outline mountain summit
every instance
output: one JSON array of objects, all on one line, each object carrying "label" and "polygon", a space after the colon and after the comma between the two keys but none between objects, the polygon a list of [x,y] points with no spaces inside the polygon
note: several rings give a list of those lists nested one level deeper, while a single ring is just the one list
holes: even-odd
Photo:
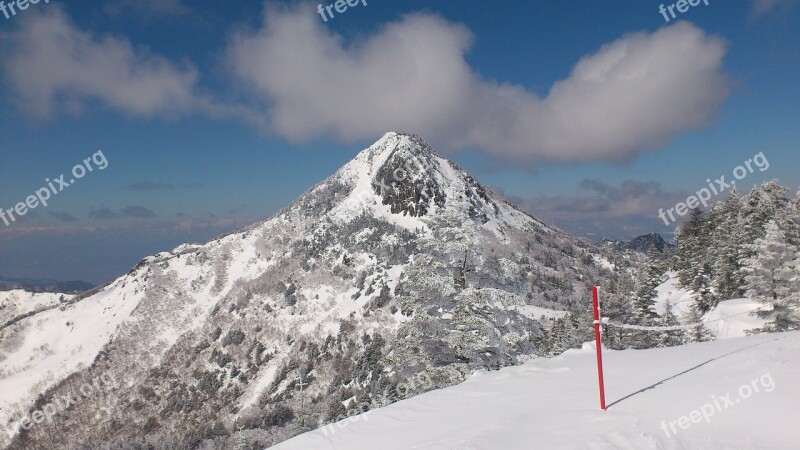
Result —
[{"label": "mountain summit", "polygon": [[469,174],[448,160],[438,155],[420,138],[414,135],[389,132],[375,143],[361,152],[332,176],[302,197],[297,203],[307,206],[307,201],[330,200],[321,206],[325,212],[341,219],[360,214],[365,210],[396,225],[404,227],[426,227],[422,217],[431,217],[445,210],[465,212],[470,218],[485,224],[491,220],[512,222],[517,226],[526,221],[532,221],[531,217],[492,195]]},{"label": "mountain summit", "polygon": [[676,246],[665,240],[657,233],[650,233],[645,235],[641,235],[629,241],[613,240],[603,238],[598,244],[602,246],[613,248],[619,251],[623,251],[627,250],[636,252],[647,253],[652,247],[657,254],[662,255],[675,250]]},{"label": "mountain summit", "polygon": [[[59,446],[175,447],[192,449],[213,441],[223,446],[244,440],[258,446],[270,445],[317,426],[429,390],[457,383],[476,370],[514,365],[543,353],[541,315],[582,305],[590,285],[611,266],[594,246],[546,225],[505,202],[457,166],[434,152],[419,137],[389,132],[332,175],[268,220],[202,245],[182,245],[172,251],[148,257],[128,273],[108,285],[0,329],[0,424],[13,431],[13,448],[51,448]],[[119,380],[113,389],[97,389],[54,419],[26,429],[18,426],[26,415],[99,379]]]}]

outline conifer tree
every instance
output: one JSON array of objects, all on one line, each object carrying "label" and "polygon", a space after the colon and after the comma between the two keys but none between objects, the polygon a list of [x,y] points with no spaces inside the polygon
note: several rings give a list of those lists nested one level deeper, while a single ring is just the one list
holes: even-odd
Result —
[{"label": "conifer tree", "polygon": [[710,272],[711,274],[711,266],[707,263],[701,265],[700,269],[695,277],[691,286],[692,290],[696,293],[695,299],[695,303],[699,312],[704,313],[710,311],[716,304],[716,303],[712,294]]},{"label": "conifer tree", "polygon": [[640,322],[649,321],[656,318],[657,314],[654,308],[655,300],[657,295],[656,288],[661,284],[663,276],[663,269],[660,263],[655,249],[652,247],[648,251],[648,260],[644,270],[640,277],[639,283],[634,304],[634,313],[636,317]]},{"label": "conifer tree", "polygon": [[691,305],[688,313],[685,319],[688,323],[698,323],[699,325],[685,331],[686,341],[689,342],[702,342],[711,340],[713,336],[710,332],[702,323],[702,316],[694,304]]},{"label": "conifer tree", "polygon": [[765,225],[765,236],[756,240],[750,247],[753,255],[744,262],[746,288],[746,293],[749,297],[772,307],[770,311],[763,311],[759,314],[769,320],[765,327],[769,331],[783,331],[800,328],[800,321],[797,316],[800,311],[800,278],[797,274],[800,267],[797,247],[786,243],[783,232],[778,226],[776,221],[772,220]]},{"label": "conifer tree", "polygon": [[743,295],[744,275],[741,269],[740,254],[743,246],[742,239],[742,232],[739,220],[740,199],[735,187],[725,201],[719,204],[719,208],[715,208],[715,213],[719,215],[719,224],[711,237],[712,247],[717,249],[716,258],[713,263],[712,277],[714,289],[717,301],[739,298]]},{"label": "conifer tree", "polygon": [[[786,224],[789,219],[787,212],[789,201],[786,195],[788,189],[779,185],[775,179],[753,189],[749,194],[742,199],[742,207],[740,211],[740,220],[742,224],[743,242],[752,244],[756,239],[764,237],[766,224],[773,219],[782,230],[787,228]],[[752,256],[752,251],[744,256],[748,258]]]},{"label": "conifer tree", "polygon": [[[679,329],[675,330],[666,330],[662,331],[658,339],[658,347],[667,347],[680,345],[684,343],[684,332]],[[673,326],[680,325],[677,316],[674,314],[672,304],[667,300],[665,304],[665,311],[659,321],[659,325],[664,326]]]},{"label": "conifer tree", "polygon": [[800,248],[800,191],[798,191],[793,201],[791,201],[786,211],[786,220],[787,224],[785,233],[787,242]]},{"label": "conifer tree", "polygon": [[682,285],[686,287],[690,287],[694,280],[700,267],[707,244],[703,234],[704,233],[706,217],[702,210],[698,208],[693,208],[691,212],[690,218],[683,224],[678,229],[676,236],[678,243],[677,257],[675,267]]}]

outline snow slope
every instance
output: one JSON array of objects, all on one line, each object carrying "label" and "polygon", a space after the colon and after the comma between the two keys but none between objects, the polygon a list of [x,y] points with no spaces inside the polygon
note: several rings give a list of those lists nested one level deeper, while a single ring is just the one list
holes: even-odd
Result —
[{"label": "snow slope", "polygon": [[682,321],[688,315],[691,305],[694,301],[694,292],[679,286],[679,281],[674,271],[667,272],[668,279],[656,288],[657,295],[655,307],[657,314],[664,315],[667,301],[669,302],[675,315]]},{"label": "snow slope", "polygon": [[[747,298],[722,301],[701,319],[705,325],[717,339],[722,339],[746,336],[746,331],[761,328],[765,325],[766,320],[756,317],[752,313],[764,308],[763,304]],[[667,302],[671,305],[673,311],[682,323],[687,323],[688,316],[695,294],[692,290],[680,287],[676,272],[669,271],[667,280],[656,288],[657,294],[655,301],[655,308],[658,314],[664,314]]]},{"label": "snow slope", "polygon": [[5,291],[0,291],[0,327],[12,320],[24,315],[32,313],[38,310],[42,310],[58,306],[62,299],[66,301],[74,297],[73,295],[57,293],[36,293],[30,292],[20,289]]},{"label": "snow slope", "polygon": [[[133,301],[125,301],[126,295],[111,295],[124,277],[109,285],[108,289],[77,303],[66,304],[61,308],[55,307],[62,294],[28,294],[38,297],[39,306],[50,308],[0,329],[0,392],[0,425],[5,426],[10,418],[24,414],[33,404],[39,392],[46,390],[76,371],[91,364],[102,348],[112,337],[121,323],[130,316],[131,311],[138,304]],[[123,293],[132,294],[133,283]],[[5,441],[6,435],[0,435],[0,442]]]},{"label": "snow slope", "polygon": [[[557,449],[796,449],[800,440],[800,428],[792,426],[800,417],[796,402],[800,397],[800,332],[760,335],[669,348],[604,352],[608,409],[605,413],[598,408],[595,352],[590,346],[550,359],[541,359],[495,372],[478,373],[460,385],[427,393],[296,437],[274,447],[278,450],[307,449]],[[710,419],[692,423],[688,416],[697,417],[702,408]]]},{"label": "snow slope", "polygon": [[755,316],[751,313],[760,309],[764,308],[764,305],[753,300],[745,298],[720,302],[717,306],[704,317],[703,321],[706,326],[718,339],[744,336],[748,330],[758,329],[763,328],[767,321]]}]

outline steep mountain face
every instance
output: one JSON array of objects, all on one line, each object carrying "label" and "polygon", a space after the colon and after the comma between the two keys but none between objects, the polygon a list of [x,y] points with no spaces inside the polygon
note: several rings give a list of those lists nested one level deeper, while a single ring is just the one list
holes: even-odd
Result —
[{"label": "steep mountain face", "polygon": [[[416,136],[389,133],[271,219],[203,245],[187,245],[145,259],[129,273],[105,287],[0,329],[0,422],[14,437],[11,448],[55,448],[67,446],[130,448],[231,448],[242,441],[254,446],[270,445],[320,425],[431,389],[456,383],[475,370],[516,364],[540,354],[537,344],[544,328],[538,320],[545,308],[564,310],[585,309],[586,293],[595,279],[612,276],[605,252],[544,224],[508,204],[454,164],[437,155]],[[26,414],[56,410],[40,423],[24,422]],[[63,410],[59,399],[71,396],[75,399]]]},{"label": "steep mountain face", "polygon": [[598,245],[605,247],[622,251],[628,250],[637,252],[646,253],[652,248],[659,254],[663,254],[675,250],[675,245],[666,241],[658,233],[650,233],[648,234],[639,236],[629,241],[602,239]]},{"label": "steep mountain face", "polygon": [[630,241],[627,245],[626,248],[633,251],[637,251],[647,253],[652,247],[658,254],[663,254],[668,251],[673,250],[675,246],[667,242],[659,234],[651,233],[650,234],[639,236]]}]

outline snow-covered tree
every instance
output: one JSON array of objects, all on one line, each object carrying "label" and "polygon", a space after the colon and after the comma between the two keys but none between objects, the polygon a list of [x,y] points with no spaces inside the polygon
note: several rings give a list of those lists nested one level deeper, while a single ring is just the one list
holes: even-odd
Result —
[{"label": "snow-covered tree", "polygon": [[445,264],[453,274],[453,282],[456,287],[464,290],[467,286],[467,274],[473,271],[477,256],[475,252],[477,229],[475,223],[470,220],[465,221],[461,215],[455,209],[443,209],[437,216],[431,227],[433,233],[426,241],[428,245],[435,248],[443,254]]},{"label": "snow-covered tree", "polygon": [[686,341],[689,342],[704,342],[712,339],[713,337],[709,330],[702,324],[702,316],[695,305],[693,303],[685,319],[688,323],[697,323],[697,326],[685,331]]},{"label": "snow-covered tree", "polygon": [[800,191],[798,191],[794,199],[790,204],[786,211],[787,216],[786,237],[786,241],[796,246],[800,246]]},{"label": "snow-covered tree", "polygon": [[656,288],[663,282],[663,269],[653,246],[648,252],[648,260],[643,272],[640,277],[635,299],[634,302],[634,313],[637,319],[641,322],[645,320],[657,318],[657,314],[654,308],[655,300],[657,295]]},{"label": "snow-covered tree", "polygon": [[[752,244],[756,239],[764,237],[766,224],[771,221],[775,221],[779,228],[784,230],[788,228],[787,224],[791,219],[789,212],[790,203],[786,195],[789,190],[779,184],[774,180],[754,189],[742,199],[742,207],[740,211],[740,221],[742,226],[743,242]],[[753,254],[747,254],[747,258]]]},{"label": "snow-covered tree", "polygon": [[713,263],[712,277],[713,285],[717,300],[727,300],[743,296],[744,275],[741,269],[740,258],[743,249],[742,236],[742,229],[739,220],[740,199],[735,187],[728,198],[717,207],[712,210],[712,214],[719,216],[718,225],[711,238],[712,248],[716,249],[716,258]]},{"label": "snow-covered tree", "polygon": [[765,237],[756,239],[750,247],[753,255],[744,261],[744,265],[747,296],[772,307],[771,311],[761,311],[762,316],[770,320],[765,328],[772,331],[782,331],[799,328],[800,324],[798,320],[798,314],[800,307],[800,278],[797,274],[800,267],[797,247],[786,242],[782,231],[774,220],[767,222],[765,229]]},{"label": "snow-covered tree", "polygon": [[711,285],[711,266],[707,263],[701,265],[692,283],[691,287],[695,293],[695,302],[699,311],[703,313],[707,312],[717,305],[712,294]]},{"label": "snow-covered tree", "polygon": [[[675,330],[665,330],[661,332],[658,338],[658,347],[667,347],[681,345],[683,344],[685,340],[683,331],[679,329]],[[667,300],[665,306],[665,311],[659,320],[659,325],[667,327],[668,326],[673,326],[680,325],[677,316],[674,314],[672,304]]]},{"label": "snow-covered tree", "polygon": [[678,273],[679,279],[682,285],[686,287],[691,286],[700,267],[703,256],[708,247],[706,238],[704,232],[706,225],[706,217],[702,210],[695,208],[691,210],[690,217],[686,222],[679,227],[676,233],[676,237],[678,244],[678,249],[676,253],[675,268]]}]

